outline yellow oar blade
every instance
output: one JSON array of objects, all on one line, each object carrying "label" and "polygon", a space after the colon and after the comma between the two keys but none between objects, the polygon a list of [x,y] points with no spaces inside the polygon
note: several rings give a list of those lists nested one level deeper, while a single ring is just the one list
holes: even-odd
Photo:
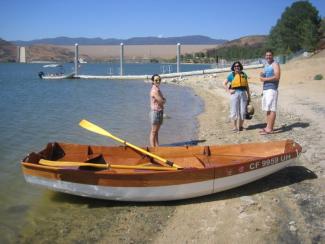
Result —
[{"label": "yellow oar blade", "polygon": [[84,119],[80,121],[79,125],[84,128],[95,133],[110,137],[111,138],[132,148],[142,153],[160,161],[168,165],[163,165],[165,166],[169,165],[170,166],[181,169],[182,167],[179,166],[172,162],[160,157],[160,156],[153,154],[143,149],[117,137],[100,127]]},{"label": "yellow oar blade", "polygon": [[168,171],[175,171],[178,169],[176,168],[159,167],[151,166],[131,165],[120,165],[102,164],[98,164],[81,162],[63,161],[55,161],[40,159],[39,164],[48,166],[57,167],[73,167],[88,166],[98,168],[106,169],[110,168],[121,169],[130,169],[149,170]]},{"label": "yellow oar blade", "polygon": [[86,129],[95,133],[110,137],[120,142],[120,143],[124,143],[124,141],[114,136],[110,133],[102,128],[86,120],[81,120],[79,124],[82,127]]}]

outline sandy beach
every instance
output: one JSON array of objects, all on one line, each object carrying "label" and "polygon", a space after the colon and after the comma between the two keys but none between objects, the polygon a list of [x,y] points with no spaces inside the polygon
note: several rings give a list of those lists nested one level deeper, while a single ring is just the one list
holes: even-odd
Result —
[{"label": "sandy beach", "polygon": [[297,164],[263,179],[233,190],[205,197],[178,205],[170,217],[165,227],[159,233],[155,239],[155,243],[283,243],[325,243],[325,151],[324,147],[325,137],[325,101],[323,97],[325,93],[325,80],[313,80],[316,74],[324,74],[325,51],[308,58],[298,58],[289,62],[281,67],[282,76],[280,82],[278,110],[274,134],[265,136],[259,135],[258,131],[265,126],[265,116],[261,109],[261,100],[262,86],[257,77],[261,69],[247,70],[255,112],[253,119],[245,122],[245,130],[239,133],[231,133],[231,124],[228,119],[229,109],[229,98],[222,86],[222,82],[226,77],[228,73],[220,73],[215,76],[197,77],[186,78],[177,84],[192,87],[198,96],[204,100],[205,110],[199,117],[199,139],[206,140],[203,144],[228,144],[263,141],[286,139],[292,139],[301,144],[303,148],[303,152]]}]

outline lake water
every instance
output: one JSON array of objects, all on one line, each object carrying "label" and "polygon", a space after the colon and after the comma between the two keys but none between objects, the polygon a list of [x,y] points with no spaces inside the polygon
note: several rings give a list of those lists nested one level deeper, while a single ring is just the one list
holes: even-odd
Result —
[{"label": "lake water", "polygon": [[[155,224],[154,219],[164,220],[173,208],[163,205],[137,205],[87,199],[54,192],[26,184],[20,168],[20,160],[31,151],[39,151],[49,142],[54,141],[87,144],[118,145],[110,139],[87,131],[77,125],[84,118],[97,124],[119,137],[140,146],[149,145],[149,92],[152,84],[141,81],[90,80],[40,80],[37,75],[40,70],[44,70],[41,64],[0,64],[0,166],[0,243],[13,242],[83,242],[113,240],[129,242],[123,233],[129,221],[143,223],[131,229],[131,233],[140,231],[148,237]],[[173,85],[161,84],[161,90],[168,100],[165,111],[168,116],[160,131],[160,144],[167,144],[196,139],[197,123],[195,118],[202,110],[202,101],[190,89]],[[168,70],[175,71],[176,65],[144,64],[125,64],[124,74],[153,74]],[[88,64],[81,67],[80,73],[105,75],[109,73],[118,74],[118,64]],[[210,68],[208,65],[182,65],[181,70],[186,71]],[[66,66],[66,72],[71,72],[72,64]],[[122,222],[126,218],[132,218],[130,220]],[[107,228],[112,229],[109,235]]]}]

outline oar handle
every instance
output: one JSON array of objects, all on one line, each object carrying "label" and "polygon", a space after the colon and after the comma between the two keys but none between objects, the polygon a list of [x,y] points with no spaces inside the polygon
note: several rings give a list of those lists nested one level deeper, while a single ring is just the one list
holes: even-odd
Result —
[{"label": "oar handle", "polygon": [[177,168],[163,167],[148,166],[136,165],[126,165],[106,164],[99,164],[83,162],[63,161],[54,161],[42,159],[40,159],[38,164],[54,167],[75,167],[86,166],[104,169],[111,169],[109,168],[116,169],[125,169],[146,170],[167,171],[175,171],[179,170]]}]

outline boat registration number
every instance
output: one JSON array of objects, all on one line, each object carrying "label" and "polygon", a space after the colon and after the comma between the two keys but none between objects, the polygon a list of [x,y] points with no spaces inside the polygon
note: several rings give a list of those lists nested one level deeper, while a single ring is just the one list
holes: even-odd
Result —
[{"label": "boat registration number", "polygon": [[249,165],[249,169],[251,170],[255,170],[256,169],[265,167],[279,163],[286,161],[291,159],[291,155],[289,154],[285,154],[283,155],[271,158],[258,161],[254,162]]}]

